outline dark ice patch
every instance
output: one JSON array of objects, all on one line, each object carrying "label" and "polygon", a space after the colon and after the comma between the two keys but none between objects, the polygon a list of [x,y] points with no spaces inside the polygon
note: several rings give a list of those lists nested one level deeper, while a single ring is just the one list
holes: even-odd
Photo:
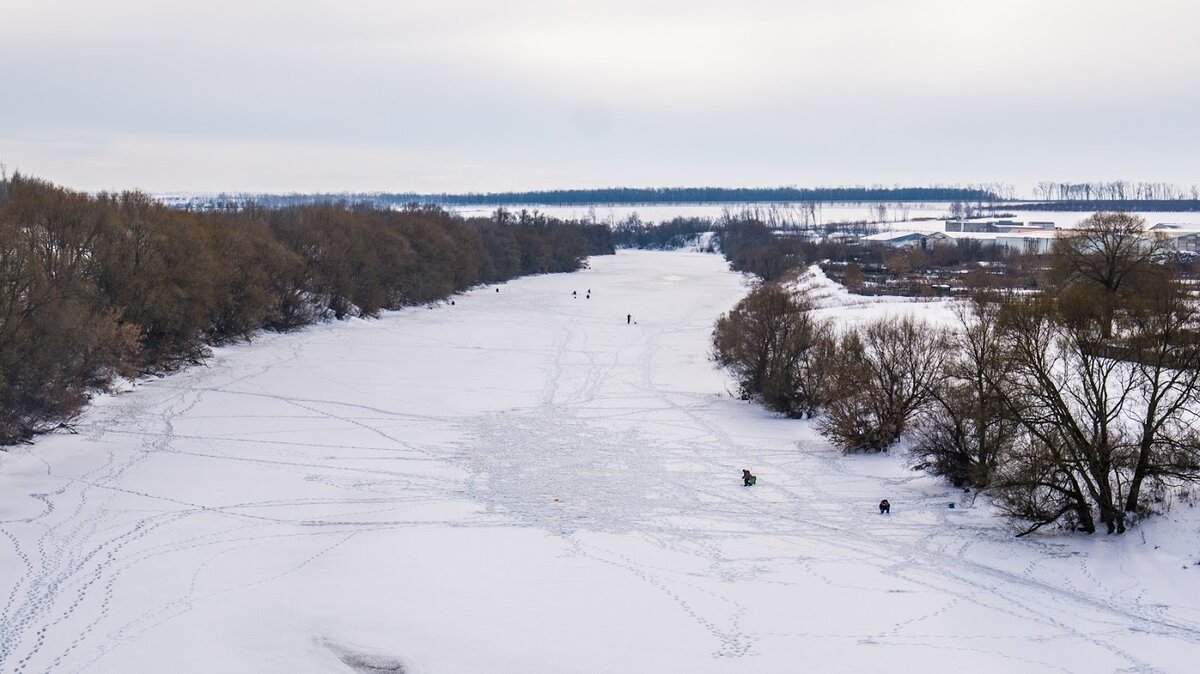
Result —
[{"label": "dark ice patch", "polygon": [[404,674],[406,670],[402,662],[394,657],[364,652],[329,640],[324,640],[323,644],[344,664],[356,673],[363,674]]}]

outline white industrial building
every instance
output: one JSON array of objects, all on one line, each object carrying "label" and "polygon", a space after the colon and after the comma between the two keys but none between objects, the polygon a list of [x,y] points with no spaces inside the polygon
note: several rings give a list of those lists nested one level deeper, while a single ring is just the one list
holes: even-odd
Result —
[{"label": "white industrial building", "polygon": [[[983,245],[1003,247],[1013,251],[1030,254],[1049,254],[1052,250],[1054,241],[1062,230],[1055,229],[1053,222],[1035,222],[1025,223],[1010,221],[971,222],[970,221],[945,221],[946,232],[913,231],[887,231],[864,237],[861,241],[881,243],[896,247],[919,247],[925,249],[941,245],[951,245],[960,240],[970,239],[978,241]],[[1171,249],[1189,252],[1200,252],[1200,224],[1158,223],[1146,231],[1147,237],[1160,237]]]},{"label": "white industrial building", "polygon": [[1041,254],[1049,253],[1057,234],[1055,230],[1015,228],[1001,232],[963,232],[957,231],[937,232],[889,231],[863,237],[862,241],[882,243],[894,247],[919,247],[925,249],[942,245],[953,245],[959,240],[975,240],[986,246],[999,246],[1022,253]]}]

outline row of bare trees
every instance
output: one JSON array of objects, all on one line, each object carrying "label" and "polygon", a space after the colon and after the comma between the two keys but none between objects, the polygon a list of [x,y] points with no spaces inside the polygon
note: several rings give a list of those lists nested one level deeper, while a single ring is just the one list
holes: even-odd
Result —
[{"label": "row of bare trees", "polygon": [[921,417],[913,448],[920,465],[956,483],[989,489],[1004,512],[1029,524],[1028,532],[1057,521],[1090,533],[1102,525],[1108,533],[1121,533],[1146,510],[1145,491],[1200,479],[1200,439],[1196,427],[1200,398],[1200,349],[1195,302],[1183,287],[1168,281],[1139,295],[1137,301],[1120,308],[1110,324],[1110,305],[1097,290],[1094,303],[1075,293],[1003,301],[979,301],[963,315],[961,329],[951,332],[952,354],[931,405]]},{"label": "row of bare trees", "polygon": [[1193,185],[1186,188],[1175,184],[1162,182],[1133,182],[1118,180],[1119,181],[1073,182],[1040,181],[1034,188],[1035,199],[1067,201],[1116,201],[1139,200],[1149,201],[1190,200],[1200,199],[1200,187]]},{"label": "row of bare trees", "polygon": [[1121,533],[1148,510],[1146,496],[1200,477],[1200,321],[1194,296],[1163,263],[1163,243],[1148,236],[1140,219],[1124,214],[1098,214],[1058,240],[1046,276],[1048,291],[1035,295],[979,294],[958,308],[958,325],[938,327],[909,318],[890,318],[847,329],[815,317],[806,300],[787,288],[765,283],[716,323],[713,357],[736,374],[743,393],[791,416],[817,416],[818,429],[847,452],[884,450],[907,436],[913,464],[959,485],[988,491],[1002,512],[1023,523],[1023,534],[1053,523],[1089,532]]},{"label": "row of bare trees", "polygon": [[245,338],[262,329],[286,330],[329,316],[372,316],[383,310],[436,300],[479,283],[499,281],[525,274],[576,270],[588,255],[612,252],[607,227],[555,222],[526,212],[496,220],[460,220],[430,206],[388,211],[325,204],[272,210],[252,206],[224,212],[194,213],[171,210],[138,192],[90,196],[17,175],[0,180],[0,445],[20,441],[73,417],[93,390],[119,374],[169,370],[202,359],[209,345]]}]

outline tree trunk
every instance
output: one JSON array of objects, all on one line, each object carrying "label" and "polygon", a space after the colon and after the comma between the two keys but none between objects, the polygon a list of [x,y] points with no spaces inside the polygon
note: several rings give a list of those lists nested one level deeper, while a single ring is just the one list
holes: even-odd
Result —
[{"label": "tree trunk", "polygon": [[1079,522],[1079,528],[1086,533],[1090,534],[1094,533],[1096,529],[1092,513],[1084,500],[1080,499],[1076,511],[1076,515]]},{"label": "tree trunk", "polygon": [[1125,512],[1130,513],[1137,512],[1140,496],[1140,489],[1149,470],[1151,453],[1150,443],[1151,431],[1148,422],[1143,427],[1142,440],[1139,447],[1139,457],[1130,484],[1124,508]]}]

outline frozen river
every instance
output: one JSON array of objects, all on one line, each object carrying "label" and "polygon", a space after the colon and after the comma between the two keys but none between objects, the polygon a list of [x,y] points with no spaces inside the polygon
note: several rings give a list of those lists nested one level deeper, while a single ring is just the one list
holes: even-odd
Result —
[{"label": "frozen river", "polygon": [[[591,269],[477,289],[447,304],[324,326],[219,350],[208,364],[97,401],[70,434],[57,434],[7,452],[0,467],[0,672],[401,672],[418,673],[589,672],[1192,672],[1200,658],[1200,566],[1196,518],[1185,508],[1123,537],[1044,535],[1020,540],[980,502],[905,468],[902,456],[841,456],[803,422],[779,419],[729,395],[732,385],[706,359],[713,320],[745,294],[744,282],[715,254],[628,252],[591,260]],[[943,304],[855,303],[841,294],[824,311],[838,315],[906,311],[946,316]],[[740,487],[742,467],[758,474],[757,487]],[[892,516],[880,517],[874,505],[887,496]]]}]

